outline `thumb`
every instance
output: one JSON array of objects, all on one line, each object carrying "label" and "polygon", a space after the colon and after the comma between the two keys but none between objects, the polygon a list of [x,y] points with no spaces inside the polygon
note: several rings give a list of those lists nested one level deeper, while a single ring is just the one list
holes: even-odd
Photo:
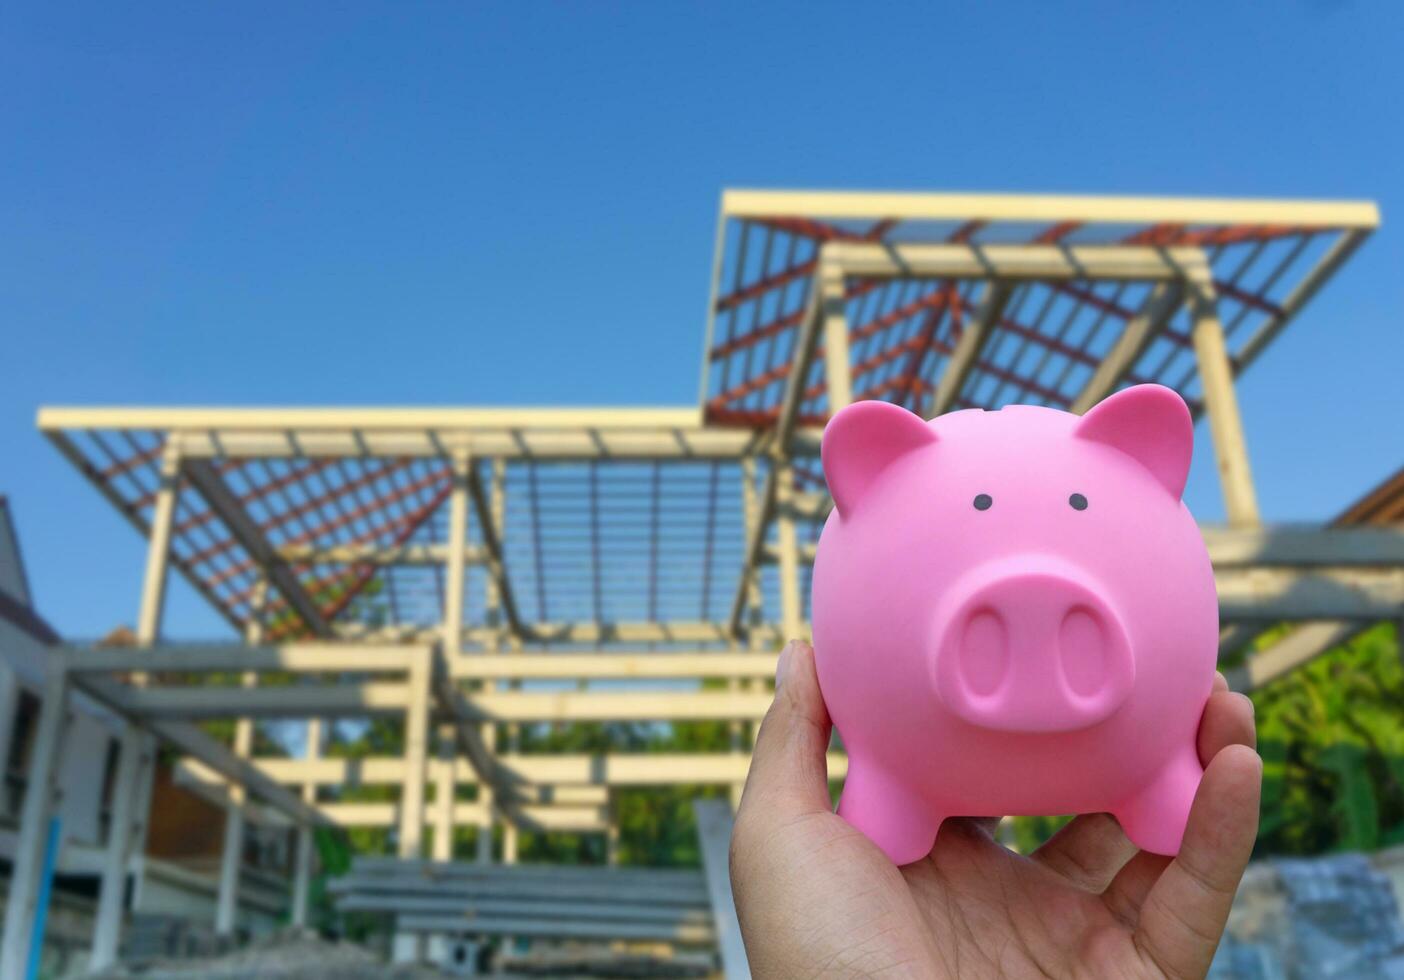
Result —
[{"label": "thumb", "polygon": [[762,804],[767,816],[791,816],[809,812],[833,810],[828,788],[826,756],[832,724],[821,694],[812,647],[803,641],[790,641],[782,651],[777,663],[776,692],[757,735],[741,804],[742,811]]}]

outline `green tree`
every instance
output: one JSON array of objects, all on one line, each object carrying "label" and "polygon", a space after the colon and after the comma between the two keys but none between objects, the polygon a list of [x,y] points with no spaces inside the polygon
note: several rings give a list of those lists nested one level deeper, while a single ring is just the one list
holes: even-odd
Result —
[{"label": "green tree", "polygon": [[1262,853],[1306,855],[1336,850],[1369,850],[1404,842],[1404,666],[1401,662],[1398,629],[1394,624],[1381,624],[1253,694],[1259,731],[1259,748],[1265,762],[1262,816],[1258,848]]}]

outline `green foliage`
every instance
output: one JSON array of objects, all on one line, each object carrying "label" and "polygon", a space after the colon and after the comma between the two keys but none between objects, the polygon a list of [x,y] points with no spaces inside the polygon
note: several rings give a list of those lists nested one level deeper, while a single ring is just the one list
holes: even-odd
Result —
[{"label": "green foliage", "polygon": [[[621,864],[663,866],[697,866],[700,860],[691,803],[696,798],[724,795],[726,789],[707,786],[672,786],[617,790],[612,796],[619,828],[618,855]],[[524,726],[519,735],[522,753],[652,753],[725,752],[731,746],[731,729],[726,722],[692,722],[667,725],[640,723],[585,723]],[[522,861],[579,864],[603,864],[606,859],[605,843],[599,834],[539,833],[524,831],[519,837],[519,856]],[[708,681],[703,687],[711,688],[726,685],[724,681]],[[505,744],[505,735],[499,732],[499,745]]]},{"label": "green foliage", "polygon": [[[1253,694],[1265,774],[1259,852],[1277,854],[1313,854],[1342,849],[1372,849],[1404,842],[1404,675],[1396,627],[1385,623]],[[619,827],[618,851],[621,864],[696,867],[699,860],[691,803],[695,798],[725,795],[723,786],[679,786],[619,789],[612,796]],[[521,753],[609,753],[724,752],[731,746],[731,727],[722,721],[670,725],[610,723],[527,725],[517,733]],[[597,834],[523,832],[518,841],[522,861],[601,865],[606,860],[605,841]],[[352,758],[400,753],[404,739],[397,723],[381,720],[354,731],[335,731],[327,754]],[[1068,817],[1019,817],[1013,819],[1010,843],[1027,853],[1067,822]],[[350,830],[346,843],[358,853],[387,853],[393,841],[385,829]],[[396,787],[340,787],[336,797],[345,800],[394,800]],[[466,859],[475,853],[475,829],[459,828],[453,851]],[[1259,640],[1260,647],[1280,637],[1280,630]],[[499,746],[508,743],[505,729],[498,731]]]},{"label": "green foliage", "polygon": [[1021,853],[1027,854],[1033,851],[1073,818],[1068,815],[1061,816],[1023,816],[1011,818],[1012,838],[1008,843]]},{"label": "green foliage", "polygon": [[[1372,850],[1404,842],[1404,665],[1401,661],[1397,626],[1381,624],[1254,693],[1259,754],[1264,758],[1264,786],[1257,850],[1259,854],[1311,855],[1340,850]],[[1022,817],[1012,820],[1015,846],[1024,853],[1037,847],[1069,819],[1064,817]],[[1283,626],[1264,634],[1255,645],[1260,649],[1272,645],[1293,627]],[[1248,650],[1225,662],[1234,666]]]},{"label": "green foliage", "polygon": [[1258,848],[1262,853],[1306,855],[1336,850],[1369,850],[1404,842],[1404,667],[1401,663],[1397,627],[1383,623],[1253,694],[1261,752],[1265,765],[1263,803]]}]

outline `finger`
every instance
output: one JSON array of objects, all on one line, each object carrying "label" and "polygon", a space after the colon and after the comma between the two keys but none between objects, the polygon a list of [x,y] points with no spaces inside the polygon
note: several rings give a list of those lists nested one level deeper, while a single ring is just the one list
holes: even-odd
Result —
[{"label": "finger", "polygon": [[998,830],[1003,818],[996,816],[981,816],[965,818],[973,827],[982,833],[992,838],[996,837]]},{"label": "finger", "polygon": [[[1213,692],[1206,705],[1198,734],[1198,750],[1201,761],[1207,764],[1224,748],[1234,744],[1254,746],[1256,741],[1252,702],[1244,694],[1230,693],[1224,675],[1216,671]],[[1106,889],[1103,898],[1109,909],[1123,921],[1134,925],[1147,895],[1171,861],[1168,857],[1142,851],[1129,860]]]},{"label": "finger", "polygon": [[1255,748],[1256,740],[1253,703],[1247,696],[1240,693],[1224,691],[1211,694],[1203,712],[1198,733],[1197,746],[1201,763],[1206,764],[1228,745],[1244,745]]},{"label": "finger", "polygon": [[782,651],[777,664],[776,693],[757,734],[741,805],[746,810],[748,801],[764,800],[763,811],[770,817],[785,819],[795,814],[832,808],[828,789],[826,756],[831,724],[820,690],[811,646],[801,641],[791,641]]},{"label": "finger", "polygon": [[1170,857],[1142,850],[1129,860],[1112,881],[1102,896],[1104,904],[1118,920],[1133,928],[1137,925],[1141,909],[1147,896],[1171,861]]},{"label": "finger", "polygon": [[1102,893],[1124,865],[1137,852],[1115,819],[1104,812],[1078,816],[1061,828],[1032,854],[1032,858],[1075,886],[1097,894]]},{"label": "finger", "polygon": [[1226,922],[1234,895],[1250,856],[1257,830],[1262,772],[1262,761],[1252,749],[1236,745],[1223,749],[1209,764],[1192,806],[1179,854],[1166,868],[1145,898],[1134,937],[1143,954],[1170,975],[1203,975],[1209,967]]}]

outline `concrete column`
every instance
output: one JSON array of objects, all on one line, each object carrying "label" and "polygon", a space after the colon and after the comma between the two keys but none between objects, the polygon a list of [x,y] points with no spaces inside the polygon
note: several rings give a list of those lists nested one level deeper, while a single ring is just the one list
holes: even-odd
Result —
[{"label": "concrete column", "polygon": [[457,760],[456,747],[456,725],[446,724],[438,728],[438,751],[435,786],[434,817],[434,833],[432,847],[433,861],[446,862],[453,860],[453,845],[455,826],[453,813],[456,793],[455,765]]},{"label": "concrete column", "polygon": [[0,980],[20,980],[25,977],[36,921],[43,918],[47,910],[40,908],[41,886],[57,808],[56,772],[68,723],[68,677],[62,655],[51,654],[48,677],[40,710],[5,911],[3,941],[0,945]]},{"label": "concrete column", "polygon": [[[240,878],[244,851],[246,789],[241,784],[229,785],[229,808],[227,812],[216,909],[215,932],[222,936],[233,936],[237,925]],[[251,646],[261,643],[263,638],[263,617],[267,594],[267,579],[261,576],[255,585],[250,604],[250,616],[245,632],[245,642]],[[238,718],[235,725],[233,751],[240,759],[248,759],[252,753],[254,730],[253,721],[248,718]],[[245,672],[242,677],[243,687],[254,687],[257,682],[257,673]]]},{"label": "concrete column", "polygon": [[[14,728],[14,721],[18,708],[20,685],[16,674],[0,661],[0,775],[8,762]],[[0,785],[0,807],[8,807],[7,791]]]},{"label": "concrete column", "polygon": [[619,862],[620,834],[618,818],[612,800],[608,808],[608,821],[605,838],[606,848],[606,863],[610,866],[617,866]]},{"label": "concrete column", "polygon": [[215,922],[216,933],[222,936],[232,936],[236,926],[238,896],[238,882],[242,858],[244,835],[244,824],[242,812],[242,802],[236,803],[233,797],[235,787],[230,785],[230,807],[226,815]]},{"label": "concrete column", "polygon": [[[494,805],[495,797],[493,788],[481,780],[478,785],[478,797],[484,808],[476,839],[476,858],[480,864],[490,864],[493,858]],[[505,542],[505,469],[496,462],[493,467],[489,497],[489,518],[499,541]],[[500,649],[501,609],[501,595],[496,579],[489,575],[485,582],[484,611],[486,624],[494,628],[486,645],[488,651],[494,653]],[[489,723],[479,727],[480,739],[488,754],[495,757],[497,750],[497,725]],[[497,681],[483,681],[482,689],[486,694],[498,690]],[[512,846],[514,863],[517,840],[513,832]]]},{"label": "concrete column", "polygon": [[290,924],[297,929],[307,928],[310,882],[314,845],[312,828],[305,824],[300,824],[297,829],[294,874],[294,882],[290,913]]},{"label": "concrete column", "polygon": [[[468,480],[471,461],[465,452],[453,457],[453,482],[449,504],[449,512],[442,642],[446,661],[451,664],[462,655],[462,638],[464,622],[464,595],[469,501]],[[456,789],[455,766],[457,754],[455,725],[446,723],[438,731],[438,765],[435,791],[433,857],[437,861],[451,861],[453,856],[454,808]]]},{"label": "concrete column", "polygon": [[108,968],[116,962],[120,942],[126,883],[143,768],[151,764],[149,739],[136,726],[129,726],[122,735],[108,838],[106,845],[89,968],[95,971]]},{"label": "concrete column", "polygon": [[[314,847],[313,829],[305,824],[298,827],[292,900],[290,914],[291,924],[296,928],[306,928],[308,921],[308,911]],[[304,757],[309,760],[319,758],[321,750],[322,724],[321,719],[310,719],[307,724],[304,752]],[[306,782],[301,789],[304,802],[314,806],[317,801],[317,787],[315,782]]]},{"label": "concrete column", "polygon": [[[423,855],[423,838],[431,673],[432,663],[427,650],[415,651],[409,670],[408,683],[410,702],[406,713],[404,736],[404,776],[401,793],[398,833],[398,857],[407,860],[420,860]],[[422,956],[422,944],[419,935],[397,931],[392,944],[392,962],[401,964],[418,961]]]},{"label": "concrete column", "polygon": [[167,446],[161,462],[160,479],[153,510],[137,630],[138,643],[142,646],[151,646],[159,640],[169,566],[171,532],[179,488],[180,468],[180,455],[177,447],[172,443]]},{"label": "concrete column", "polygon": [[1216,297],[1211,284],[1198,284],[1192,294],[1194,321],[1192,339],[1198,363],[1201,385],[1229,523],[1235,526],[1256,526],[1259,522],[1259,512],[1249,464],[1248,451],[1234,386],[1233,371],[1216,305]]},{"label": "concrete column", "polygon": [[429,707],[430,666],[429,658],[424,651],[417,651],[410,667],[408,681],[410,703],[406,715],[404,741],[405,772],[400,809],[398,856],[405,859],[419,859],[422,855],[422,848]]},{"label": "concrete column", "polygon": [[773,464],[777,469],[776,519],[781,619],[785,641],[803,638],[804,629],[799,579],[799,550],[796,523],[793,511],[794,484],[792,468],[787,461],[776,460]]},{"label": "concrete column", "polygon": [[[506,639],[495,650],[506,649],[520,654],[522,645],[520,638],[503,628],[500,595],[496,580],[489,576],[486,583],[485,600],[485,622],[495,628],[496,633]],[[500,457],[493,461],[490,494],[490,512],[500,541],[505,542],[506,524],[506,461]],[[508,723],[503,728],[506,739],[506,751],[515,753],[520,751],[520,724]],[[518,678],[507,682],[507,690],[520,690],[522,684]],[[509,862],[504,855],[504,862],[515,863],[516,834],[513,830],[512,837],[513,856]]]},{"label": "concrete column", "polygon": [[[133,854],[144,850],[155,767],[156,741],[150,734],[131,726],[123,734],[114,793],[112,817],[105,851],[91,953],[91,968],[101,970],[115,962],[120,946],[127,874]],[[169,442],[162,455],[159,481],[149,531],[147,555],[137,621],[137,642],[142,647],[154,646],[160,639],[169,569],[171,536],[179,491],[181,458],[177,444]],[[135,672],[131,679],[134,686],[146,686],[146,672]]]},{"label": "concrete column", "polygon": [[[821,306],[824,352],[824,367],[830,414],[835,413],[852,402],[852,393],[849,328],[846,312],[846,293],[842,271],[832,261],[821,262],[817,286],[821,291]],[[798,382],[805,383],[805,379],[799,377]]]}]

